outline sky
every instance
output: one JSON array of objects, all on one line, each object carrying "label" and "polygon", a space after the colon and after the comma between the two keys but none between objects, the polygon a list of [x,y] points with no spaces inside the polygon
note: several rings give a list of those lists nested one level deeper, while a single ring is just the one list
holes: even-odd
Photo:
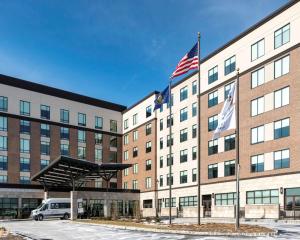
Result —
[{"label": "sky", "polygon": [[[0,73],[93,97],[129,106],[133,104],[154,90],[163,90],[168,83],[169,77],[180,59],[197,42],[197,32],[201,32],[201,57],[204,57],[230,40],[281,6],[289,1],[287,0],[149,0],[12,0],[0,0]],[[180,81],[180,76],[174,81]]]}]

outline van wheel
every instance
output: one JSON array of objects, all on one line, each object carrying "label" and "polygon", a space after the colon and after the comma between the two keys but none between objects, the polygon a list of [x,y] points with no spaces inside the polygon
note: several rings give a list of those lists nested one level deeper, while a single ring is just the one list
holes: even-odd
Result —
[{"label": "van wheel", "polygon": [[38,215],[38,221],[43,221],[43,217],[44,219],[43,215]]},{"label": "van wheel", "polygon": [[69,214],[67,213],[65,213],[63,217],[64,220],[67,220],[69,218]]},{"label": "van wheel", "polygon": [[38,221],[38,216],[35,216],[34,219],[36,221]]}]

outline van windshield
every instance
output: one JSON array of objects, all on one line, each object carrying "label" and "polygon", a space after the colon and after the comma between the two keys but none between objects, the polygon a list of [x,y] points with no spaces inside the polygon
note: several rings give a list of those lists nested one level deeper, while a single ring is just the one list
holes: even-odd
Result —
[{"label": "van windshield", "polygon": [[41,203],[36,209],[38,209],[42,208],[42,207],[44,204],[45,203]]}]

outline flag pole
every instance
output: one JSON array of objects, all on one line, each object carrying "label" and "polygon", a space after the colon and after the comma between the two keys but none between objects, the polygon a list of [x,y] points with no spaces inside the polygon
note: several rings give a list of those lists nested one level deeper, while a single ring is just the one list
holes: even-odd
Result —
[{"label": "flag pole", "polygon": [[240,209],[240,185],[239,181],[240,181],[239,177],[240,173],[239,154],[239,67],[237,70],[237,74],[236,93],[236,159],[235,163],[236,179],[236,217],[235,230],[237,231],[240,227],[240,215],[239,217]]},{"label": "flag pole", "polygon": [[171,179],[172,169],[172,160],[171,156],[172,152],[172,105],[171,90],[172,78],[170,78],[169,83],[169,223],[171,226],[172,222],[172,183]]},{"label": "flag pole", "polygon": [[198,210],[198,225],[202,224],[201,223],[200,219],[201,217],[201,188],[200,190],[201,174],[200,154],[201,148],[201,138],[200,133],[201,135],[200,126],[201,126],[200,121],[201,117],[200,116],[201,111],[200,96],[200,78],[201,80],[200,73],[200,32],[198,32],[198,152],[198,158],[197,165],[198,172],[197,176],[198,182],[198,204],[197,202]]}]

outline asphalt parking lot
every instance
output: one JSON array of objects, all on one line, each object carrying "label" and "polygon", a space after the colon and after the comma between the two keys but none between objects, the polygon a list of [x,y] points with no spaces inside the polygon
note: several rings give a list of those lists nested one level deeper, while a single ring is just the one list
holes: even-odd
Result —
[{"label": "asphalt parking lot", "polygon": [[[159,239],[167,240],[168,239],[203,239],[207,240],[218,239],[243,239],[241,238],[217,237],[201,237],[185,235],[168,234],[145,232],[125,230],[120,230],[116,229],[93,224],[75,223],[76,222],[57,220],[48,220],[40,222],[32,221],[22,221],[0,222],[0,225],[3,226],[12,232],[20,234],[28,239],[41,240],[84,240],[86,239],[91,240],[113,239],[119,239],[123,240],[136,239],[134,240],[150,239],[154,240]],[[273,238],[267,238],[270,239],[300,239],[300,225],[275,224],[270,227],[278,228],[280,235]],[[263,237],[259,237],[257,238],[250,238],[253,239],[267,239]]]}]

